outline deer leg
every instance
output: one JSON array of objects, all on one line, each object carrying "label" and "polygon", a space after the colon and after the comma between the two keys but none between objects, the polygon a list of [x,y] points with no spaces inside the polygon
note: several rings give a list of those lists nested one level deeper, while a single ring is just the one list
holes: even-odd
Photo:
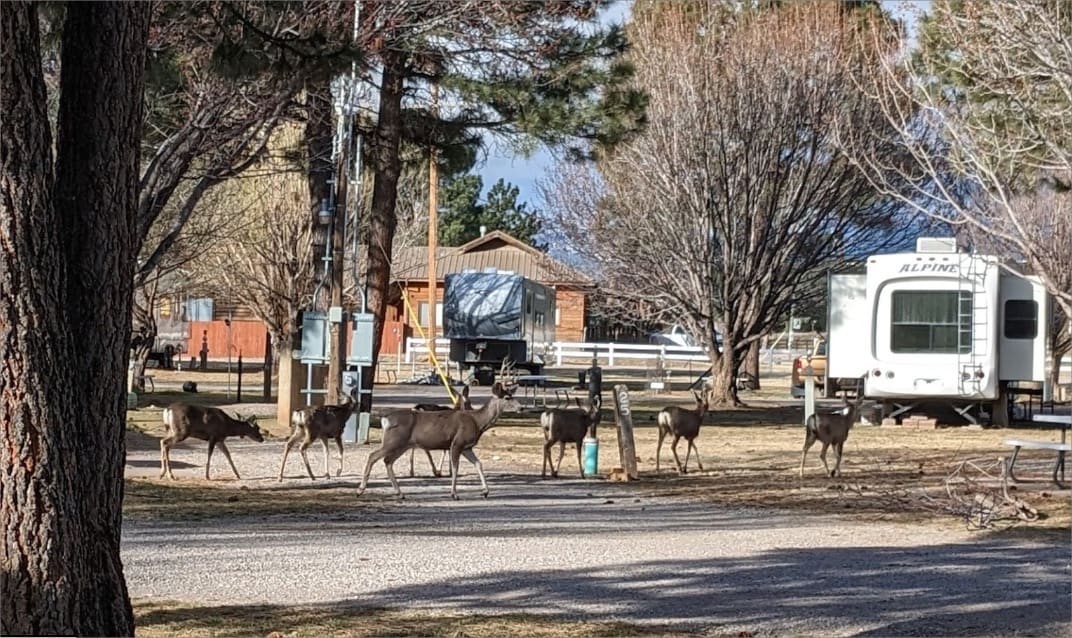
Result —
[{"label": "deer leg", "polygon": [[835,463],[835,467],[832,473],[831,472],[831,477],[840,476],[840,465],[842,458],[842,454],[844,442],[834,443],[833,447],[836,456]]},{"label": "deer leg", "polygon": [[382,447],[369,454],[363,473],[362,480],[357,493],[359,497],[365,492],[369,476],[374,463],[385,457],[386,453]]},{"label": "deer leg", "polygon": [[451,453],[451,466],[452,470],[451,483],[451,497],[456,500],[458,499],[456,490],[456,486],[459,470],[459,464],[461,453],[461,448],[452,444],[450,451]]},{"label": "deer leg", "polygon": [[315,480],[315,477],[311,469],[307,456],[307,449],[312,445],[312,436],[306,435],[299,449],[300,453],[308,474],[311,480]]},{"label": "deer leg", "polygon": [[292,433],[286,442],[284,446],[283,454],[278,479],[282,482],[286,461],[293,444],[299,437],[299,432],[292,432]]},{"label": "deer leg", "polygon": [[826,455],[829,443],[823,440],[822,447],[820,453],[820,458],[823,464],[825,473],[826,475],[831,476],[831,475],[826,459]]},{"label": "deer leg", "polygon": [[664,429],[660,425],[658,433],[658,439],[656,455],[656,468],[657,474],[660,470],[660,460],[661,448],[663,444],[664,440],[666,434]]},{"label": "deer leg", "polygon": [[[229,464],[237,479],[241,480],[241,478],[234,464],[228,449],[223,440],[218,443],[220,450],[224,453],[225,457]],[[207,465],[206,470],[207,472]]]},{"label": "deer leg", "polygon": [[209,474],[209,470],[211,459],[216,443],[215,441],[209,439],[208,444],[208,450],[206,463],[205,474],[205,479],[210,481]]},{"label": "deer leg", "polygon": [[325,458],[325,479],[331,479],[330,470],[329,447],[328,442],[326,438],[320,438],[323,446]]},{"label": "deer leg", "polygon": [[442,476],[442,468],[447,466],[449,459],[447,455],[448,451],[444,451],[444,455],[443,458],[438,466],[434,460],[430,450],[424,450],[428,461],[432,471],[433,477],[438,478]]},{"label": "deer leg", "polygon": [[343,470],[344,460],[344,449],[341,435],[334,438],[335,440],[339,451],[340,459],[340,464],[335,477],[340,477]]},{"label": "deer leg", "polygon": [[582,443],[577,441],[576,446],[577,457],[580,473],[581,479],[585,478],[585,474],[584,469],[582,458]]},{"label": "deer leg", "polygon": [[552,473],[552,477],[558,478],[559,473],[564,454],[565,441],[559,441],[559,454],[557,464],[553,468]]},{"label": "deer leg", "polygon": [[680,439],[680,435],[675,435],[671,444],[671,448],[679,474],[684,474],[686,471],[682,465],[677,451],[677,446]]},{"label": "deer leg", "polygon": [[816,442],[816,433],[810,426],[806,426],[806,439],[803,448],[799,473],[800,477],[803,477],[804,473],[805,462],[806,456],[810,448]]},{"label": "deer leg", "polygon": [[551,449],[554,445],[554,441],[547,440],[543,448],[544,453],[543,458],[543,464],[541,478],[546,479],[547,477],[547,470],[549,464],[553,472],[554,468],[551,458]]},{"label": "deer leg", "polygon": [[687,466],[691,456],[692,446],[692,442],[686,438],[687,447],[686,445],[686,458],[684,464],[684,472],[687,472]]},{"label": "deer leg", "polygon": [[693,450],[695,450],[697,458],[697,464],[700,471],[704,471],[698,449],[695,445],[694,440],[690,441],[689,440],[689,444]]},{"label": "deer leg", "polygon": [[409,466],[409,478],[413,478],[415,475],[414,463],[414,459],[415,449],[410,449]]},{"label": "deer leg", "polygon": [[396,497],[400,500],[404,500],[404,496],[401,491],[393,470],[393,463],[405,452],[403,451],[394,455],[388,455],[384,457],[384,463],[388,477],[390,480],[395,491]]},{"label": "deer leg", "polygon": [[482,469],[482,465],[475,453],[473,449],[466,449],[461,452],[462,455],[475,466],[477,472],[481,482],[482,488],[482,493],[484,498],[488,497],[489,490],[484,473]]},{"label": "deer leg", "polygon": [[173,443],[170,437],[166,437],[161,440],[161,471],[160,478],[164,478],[165,474],[172,480],[175,480],[171,469],[169,456],[170,448]]}]

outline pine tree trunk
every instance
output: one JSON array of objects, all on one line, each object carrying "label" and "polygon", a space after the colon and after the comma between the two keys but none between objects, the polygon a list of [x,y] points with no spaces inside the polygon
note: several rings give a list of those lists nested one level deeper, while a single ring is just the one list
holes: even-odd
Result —
[{"label": "pine tree trunk", "polygon": [[121,507],[123,491],[126,374],[131,317],[143,76],[150,6],[142,3],[70,3],[63,28],[61,94],[57,128],[55,173],[43,82],[36,7],[28,3],[0,3],[2,88],[0,92],[3,212],[0,216],[0,355],[6,367],[0,380],[0,442],[9,453],[0,456],[0,567],[3,577],[0,634],[133,635],[133,616],[120,562]]},{"label": "pine tree trunk", "polygon": [[[369,312],[374,315],[373,348],[373,361],[371,370],[375,371],[381,345],[389,294],[393,240],[397,224],[396,209],[398,183],[401,172],[400,144],[402,136],[402,106],[404,70],[402,55],[385,50],[380,96],[379,117],[373,148],[374,177],[369,228],[368,273],[367,279]],[[370,411],[375,373],[362,374],[361,411]]]}]

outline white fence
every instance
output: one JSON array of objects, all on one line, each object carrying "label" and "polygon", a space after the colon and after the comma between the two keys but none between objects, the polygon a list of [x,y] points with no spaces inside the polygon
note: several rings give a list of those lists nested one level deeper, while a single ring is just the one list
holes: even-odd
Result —
[{"label": "white fence", "polygon": [[[590,343],[571,341],[556,341],[549,346],[547,354],[548,366],[553,359],[555,367],[561,367],[564,362],[591,362],[594,353],[600,366],[612,368],[624,360],[702,361],[710,360],[702,348],[677,345],[652,345],[644,343]],[[812,338],[795,340],[793,350],[787,350],[784,339],[781,347],[764,347],[762,362],[767,363],[787,362],[797,355],[812,352]],[[428,346],[425,340],[411,337],[405,340],[405,363],[413,363],[422,359],[428,360]],[[450,339],[435,339],[435,356],[443,362],[450,353]]]}]

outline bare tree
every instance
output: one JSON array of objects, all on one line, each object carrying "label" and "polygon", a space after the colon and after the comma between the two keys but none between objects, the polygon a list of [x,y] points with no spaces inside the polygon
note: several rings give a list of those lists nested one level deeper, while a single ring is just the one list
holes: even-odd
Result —
[{"label": "bare tree", "polygon": [[[650,94],[647,130],[599,163],[600,176],[575,169],[551,178],[543,190],[550,208],[559,208],[557,227],[598,274],[609,300],[631,315],[683,325],[707,346],[714,372],[714,403],[739,403],[734,381],[742,356],[798,303],[821,290],[826,272],[843,266],[850,259],[899,241],[908,226],[897,208],[879,199],[865,177],[835,148],[833,133],[840,127],[882,127],[884,114],[857,89],[852,77],[868,73],[880,47],[859,37],[859,15],[847,19],[837,3],[804,3],[759,11],[743,10],[733,3],[696,5],[664,3],[637,17],[633,29],[637,83]],[[875,144],[873,154],[893,160],[898,151],[890,144]],[[573,193],[555,195],[559,184]]]},{"label": "bare tree", "polygon": [[1051,0],[1026,0],[1022,2],[934,2],[924,29],[923,49],[918,55],[886,56],[873,82],[864,87],[883,108],[888,125],[869,133],[903,146],[910,157],[904,163],[892,163],[853,146],[861,139],[857,130],[844,137],[851,155],[867,172],[881,191],[914,209],[962,228],[973,237],[982,238],[1041,277],[1066,316],[1072,316],[1072,288],[1070,256],[1072,199],[1072,45],[1072,6]]},{"label": "bare tree", "polygon": [[278,128],[272,139],[273,154],[254,165],[253,175],[222,187],[213,202],[215,208],[228,211],[237,219],[231,231],[205,250],[204,261],[214,274],[219,295],[247,306],[267,327],[275,355],[281,359],[290,358],[292,338],[300,330],[299,312],[309,304],[315,285],[315,263],[314,220],[308,215],[306,179],[304,169],[289,158],[300,149],[301,135],[296,126]]}]

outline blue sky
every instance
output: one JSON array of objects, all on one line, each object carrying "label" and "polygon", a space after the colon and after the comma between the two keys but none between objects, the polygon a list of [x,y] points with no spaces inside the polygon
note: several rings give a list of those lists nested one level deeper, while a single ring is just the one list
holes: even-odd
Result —
[{"label": "blue sky", "polygon": [[[483,179],[485,191],[500,178],[517,186],[520,191],[519,201],[530,203],[530,208],[543,209],[536,185],[553,162],[553,156],[547,149],[541,148],[528,157],[518,155],[504,144],[491,140],[488,145],[486,158],[482,167],[478,171]],[[882,0],[883,7],[897,18],[906,20],[911,37],[916,16],[929,8],[930,0]],[[611,5],[604,13],[600,20],[605,24],[620,23],[626,20],[631,8],[632,0],[624,0]]]}]

